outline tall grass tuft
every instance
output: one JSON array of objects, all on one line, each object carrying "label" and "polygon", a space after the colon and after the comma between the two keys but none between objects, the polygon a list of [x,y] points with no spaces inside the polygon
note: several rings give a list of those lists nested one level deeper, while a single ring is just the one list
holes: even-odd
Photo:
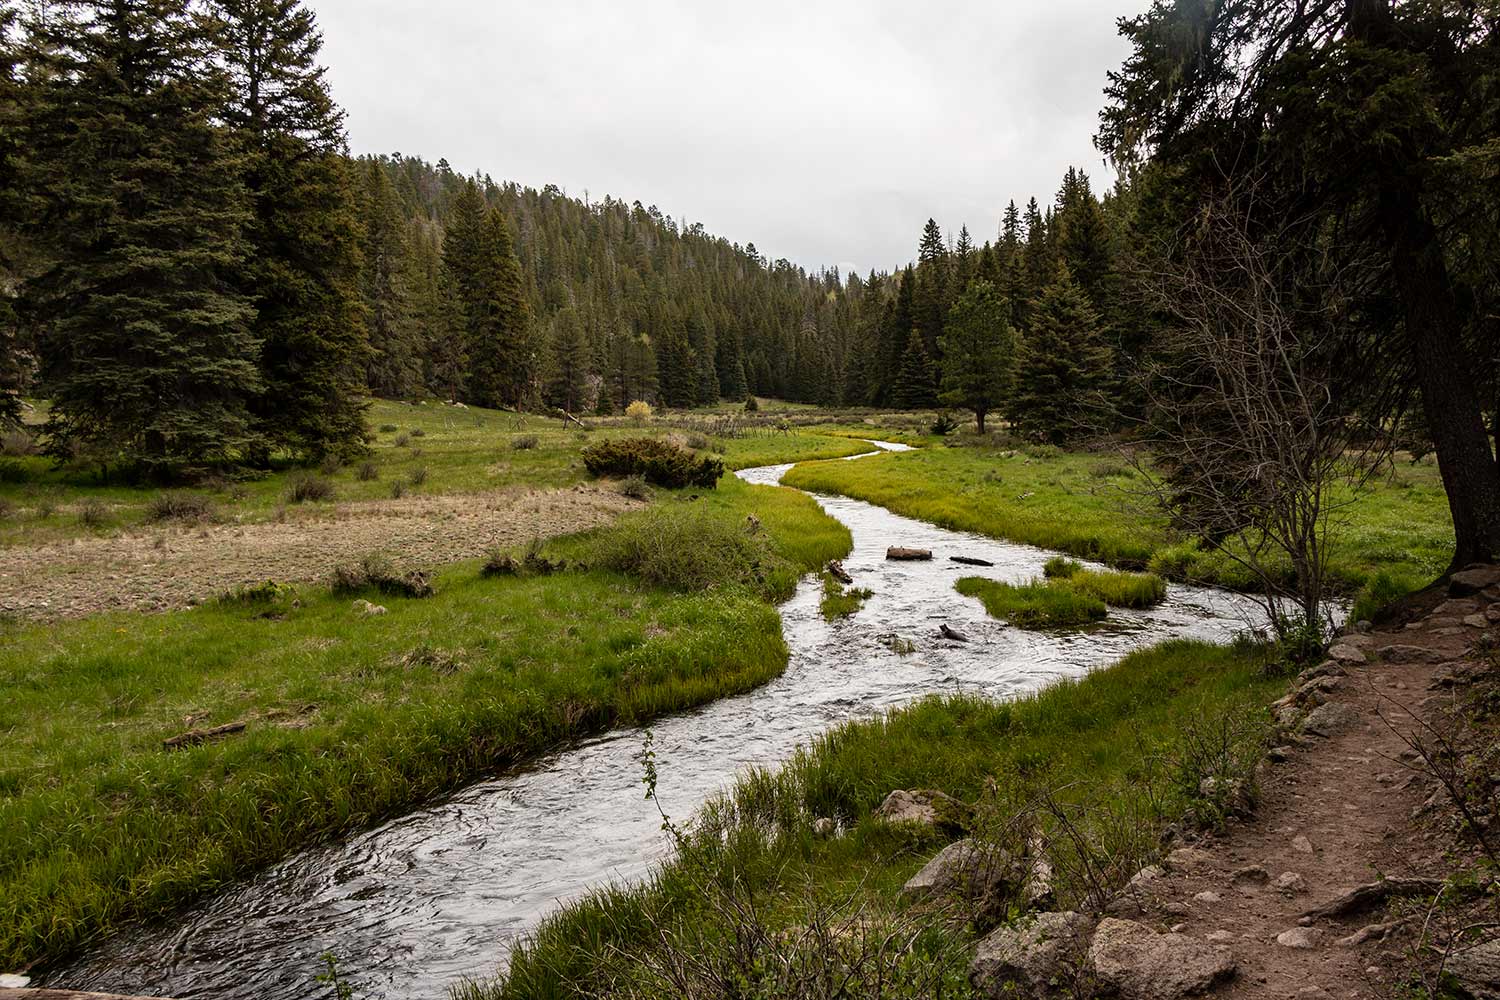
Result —
[{"label": "tall grass tuft", "polygon": [[1016,627],[1034,629],[1078,626],[1101,620],[1108,616],[1105,603],[1093,595],[1084,593],[1065,583],[1035,580],[1019,585],[1001,582],[979,577],[965,577],[957,581],[956,588],[960,594],[980,599],[990,615],[1007,621]]},{"label": "tall grass tuft", "polygon": [[651,585],[679,591],[695,591],[727,586],[745,586],[766,594],[789,592],[796,579],[796,568],[776,551],[769,537],[748,532],[743,523],[730,515],[688,503],[667,503],[623,517],[599,541],[595,562],[600,566],[631,575]]}]

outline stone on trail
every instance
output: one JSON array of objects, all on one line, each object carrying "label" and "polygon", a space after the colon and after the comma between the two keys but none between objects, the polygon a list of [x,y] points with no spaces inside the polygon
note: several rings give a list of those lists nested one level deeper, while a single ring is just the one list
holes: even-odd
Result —
[{"label": "stone on trail", "polygon": [[1330,702],[1318,706],[1312,710],[1300,725],[1300,731],[1304,734],[1328,738],[1346,730],[1359,722],[1361,713],[1344,702]]},{"label": "stone on trail", "polygon": [[1452,596],[1461,597],[1479,593],[1489,587],[1500,584],[1500,565],[1486,564],[1473,564],[1463,570],[1450,575],[1449,592]]},{"label": "stone on trail", "polygon": [[1101,984],[1111,988],[1124,1000],[1174,1000],[1202,993],[1233,976],[1238,964],[1228,950],[1179,934],[1161,934],[1138,922],[1107,917],[1099,923],[1089,950],[1090,961]]},{"label": "stone on trail", "polygon": [[1341,663],[1363,664],[1367,662],[1367,657],[1361,650],[1348,643],[1339,643],[1330,648],[1327,655],[1334,661]]},{"label": "stone on trail", "polygon": [[1478,1000],[1500,1000],[1500,940],[1493,940],[1475,947],[1455,952],[1449,956],[1444,970],[1453,977],[1461,988]]},{"label": "stone on trail", "polygon": [[1293,949],[1310,950],[1321,948],[1327,936],[1327,932],[1319,928],[1298,926],[1287,930],[1277,935],[1276,942],[1280,946]]},{"label": "stone on trail", "polygon": [[1464,617],[1462,621],[1464,625],[1475,628],[1487,628],[1490,622],[1486,614],[1475,613]]},{"label": "stone on trail", "polygon": [[1263,885],[1270,881],[1269,872],[1263,867],[1259,865],[1251,865],[1240,868],[1231,874],[1231,882],[1238,886],[1245,886],[1258,884]]},{"label": "stone on trail", "polygon": [[1306,881],[1299,873],[1288,871],[1277,877],[1273,885],[1280,891],[1289,895],[1307,891]]},{"label": "stone on trail", "polygon": [[1384,661],[1394,664],[1434,664],[1444,661],[1444,653],[1427,647],[1407,644],[1392,644],[1381,647],[1377,652]]},{"label": "stone on trail", "polygon": [[1307,836],[1299,833],[1291,842],[1292,848],[1300,853],[1310,854],[1314,853],[1314,847]]},{"label": "stone on trail", "polygon": [[1082,948],[1090,922],[1085,915],[1070,911],[1040,913],[1032,922],[998,928],[979,942],[969,970],[969,982],[986,997],[1042,997],[1051,996],[1053,982],[1068,964],[1074,963]]},{"label": "stone on trail", "polygon": [[1175,849],[1168,854],[1165,860],[1166,866],[1169,870],[1180,870],[1185,871],[1212,863],[1213,855],[1209,852],[1196,848],[1184,847]]}]

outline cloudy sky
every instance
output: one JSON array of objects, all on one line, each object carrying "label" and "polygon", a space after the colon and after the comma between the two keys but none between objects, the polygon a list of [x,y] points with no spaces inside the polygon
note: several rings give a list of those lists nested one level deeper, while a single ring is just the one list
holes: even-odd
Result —
[{"label": "cloudy sky", "polygon": [[348,110],[354,152],[401,152],[537,187],[553,182],[572,194],[635,200],[806,267],[895,268],[911,258],[924,220],[934,216],[947,231],[967,222],[978,243],[992,236],[1007,199],[1050,198],[1068,164],[1083,166],[1102,190],[1111,177],[1090,142],[1106,74],[1126,54],[1113,22],[1144,7],[1146,0],[992,0],[988,2],[809,0],[724,3],[711,0],[500,0],[307,0],[319,14],[334,94]]}]

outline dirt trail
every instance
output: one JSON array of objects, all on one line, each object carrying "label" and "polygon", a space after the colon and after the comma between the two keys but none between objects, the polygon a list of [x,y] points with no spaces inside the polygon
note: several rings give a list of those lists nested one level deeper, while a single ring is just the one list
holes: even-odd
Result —
[{"label": "dirt trail", "polygon": [[1385,919],[1379,906],[1339,919],[1306,920],[1303,914],[1354,887],[1387,876],[1444,876],[1449,839],[1436,831],[1428,801],[1437,787],[1433,779],[1419,772],[1404,736],[1420,729],[1419,718],[1435,718],[1455,696],[1442,679],[1471,658],[1472,643],[1484,632],[1500,629],[1500,608],[1489,595],[1450,601],[1406,628],[1350,636],[1332,651],[1344,661],[1320,691],[1310,690],[1301,703],[1328,721],[1312,725],[1327,735],[1308,733],[1273,754],[1263,769],[1261,801],[1251,820],[1238,823],[1219,841],[1173,852],[1162,876],[1144,881],[1124,901],[1122,916],[1228,948],[1239,965],[1236,975],[1212,995],[1239,998],[1368,998],[1393,996],[1409,966],[1412,937],[1401,931],[1355,943],[1343,940]]},{"label": "dirt trail", "polygon": [[404,565],[424,568],[483,555],[489,548],[586,529],[606,522],[641,504],[612,491],[582,486],[556,491],[512,491],[341,504],[321,513],[297,511],[285,522],[169,526],[107,538],[89,538],[38,546],[0,548],[0,612],[42,619],[74,617],[110,610],[151,611],[187,607],[242,584],[260,581],[305,582],[325,577],[334,565],[380,550]]}]

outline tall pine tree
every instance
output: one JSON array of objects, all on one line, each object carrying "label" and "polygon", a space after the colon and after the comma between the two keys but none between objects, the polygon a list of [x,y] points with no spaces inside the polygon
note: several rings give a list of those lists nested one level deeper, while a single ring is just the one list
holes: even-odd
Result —
[{"label": "tall pine tree", "polygon": [[1015,350],[1015,338],[1008,321],[1006,304],[993,283],[981,280],[970,285],[953,306],[945,326],[940,400],[948,405],[966,408],[974,412],[979,433],[984,434],[986,414],[1000,408],[1008,388]]},{"label": "tall pine tree", "polygon": [[926,350],[924,339],[919,331],[914,328],[910,334],[892,390],[892,405],[901,409],[921,409],[934,406],[937,401],[933,364]]},{"label": "tall pine tree", "polygon": [[426,353],[418,335],[410,291],[411,279],[428,280],[425,276],[413,274],[413,265],[408,259],[407,228],[394,188],[384,170],[371,160],[364,165],[362,265],[361,289],[368,317],[369,343],[367,382],[372,393],[388,398],[412,398],[423,388],[423,359]]},{"label": "tall pine tree", "polygon": [[544,396],[548,404],[569,413],[577,413],[583,408],[588,389],[589,347],[582,323],[575,308],[567,307],[558,312],[554,319]]},{"label": "tall pine tree", "polygon": [[48,450],[57,455],[84,457],[105,467],[129,462],[163,474],[187,465],[238,457],[257,441],[247,407],[262,391],[251,301],[237,281],[246,264],[245,227],[251,222],[237,155],[216,119],[227,103],[228,81],[216,62],[218,45],[212,26],[185,0],[114,0],[71,4],[31,27],[45,62],[26,139],[38,165],[39,204],[30,224],[48,234],[53,265],[29,284],[28,292],[48,333],[43,347],[46,389],[53,402],[47,426]]},{"label": "tall pine tree", "polygon": [[0,3],[0,429],[21,420],[21,397],[30,365],[22,343],[19,319],[12,300],[20,283],[22,267],[19,250],[20,230],[29,214],[22,177],[25,148],[22,140],[29,92],[23,88],[20,77],[21,57],[16,37],[18,14],[8,3]]},{"label": "tall pine tree", "polygon": [[1022,338],[1017,357],[1014,384],[1009,410],[1012,421],[1027,435],[1059,444],[1089,429],[1089,419],[1098,414],[1101,395],[1111,384],[1112,354],[1103,341],[1099,316],[1066,268],[1059,263],[1052,280],[1031,308],[1031,325]]}]

